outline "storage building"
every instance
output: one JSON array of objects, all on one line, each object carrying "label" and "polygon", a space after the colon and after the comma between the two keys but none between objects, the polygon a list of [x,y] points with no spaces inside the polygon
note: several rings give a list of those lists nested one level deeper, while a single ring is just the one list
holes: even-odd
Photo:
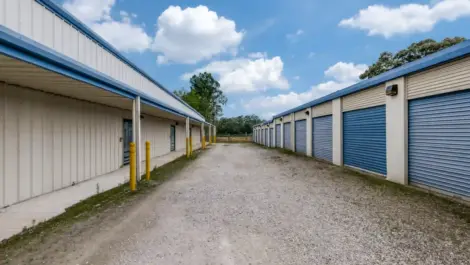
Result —
[{"label": "storage building", "polygon": [[[194,150],[203,146],[204,126],[211,126],[215,136],[215,127],[205,122],[204,117],[131,62],[104,40],[77,19],[50,0],[0,0],[0,208],[75,185],[115,171],[129,163],[129,142],[136,142],[138,162],[145,159],[145,141],[151,142],[151,158],[174,154],[184,154],[187,148],[186,141],[191,136]],[[141,163],[137,163],[137,173],[143,173]]]},{"label": "storage building", "polygon": [[381,176],[391,181],[407,185],[411,184],[452,196],[456,196],[466,200],[470,200],[470,40],[462,43],[356,84],[274,116],[272,122],[277,146],[334,163]]}]

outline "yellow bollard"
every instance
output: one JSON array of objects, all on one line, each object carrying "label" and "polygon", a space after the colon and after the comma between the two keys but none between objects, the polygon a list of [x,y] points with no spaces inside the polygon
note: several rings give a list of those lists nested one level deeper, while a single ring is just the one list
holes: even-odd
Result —
[{"label": "yellow bollard", "polygon": [[205,137],[202,137],[202,149],[205,149]]},{"label": "yellow bollard", "polygon": [[149,141],[146,141],[146,180],[149,181],[150,179],[150,152],[151,146]]},{"label": "yellow bollard", "polygon": [[130,189],[131,191],[135,191],[136,189],[136,155],[135,144],[136,143],[132,142],[130,144],[130,182],[129,180],[130,185]]},{"label": "yellow bollard", "polygon": [[212,136],[214,137],[214,141],[213,139],[214,144],[216,144],[216,136]]}]

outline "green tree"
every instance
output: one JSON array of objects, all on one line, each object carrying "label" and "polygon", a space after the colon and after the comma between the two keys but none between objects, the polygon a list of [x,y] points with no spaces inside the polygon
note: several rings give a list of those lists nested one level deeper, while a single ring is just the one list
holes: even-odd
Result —
[{"label": "green tree", "polygon": [[205,117],[206,121],[214,124],[218,117],[223,116],[223,107],[227,102],[227,98],[220,89],[220,85],[213,77],[210,73],[204,72],[197,75],[193,75],[190,80],[190,90],[188,91],[182,89],[174,92],[175,94],[181,98],[202,115]]},{"label": "green tree", "polygon": [[241,116],[229,118],[222,118],[216,123],[218,135],[231,135],[248,134],[252,134],[252,127],[257,124],[264,122],[263,120],[256,115],[248,115],[244,116]]},{"label": "green tree", "polygon": [[426,39],[416,43],[413,43],[405,49],[399,51],[395,54],[388,52],[382,52],[379,57],[377,61],[373,64],[362,74],[360,76],[361,79],[367,79],[381,74],[385,72],[403,65],[407,63],[412,62],[419,59],[444,49],[462,42],[466,39],[462,37],[455,37],[453,38],[447,38],[438,43],[432,39]]}]

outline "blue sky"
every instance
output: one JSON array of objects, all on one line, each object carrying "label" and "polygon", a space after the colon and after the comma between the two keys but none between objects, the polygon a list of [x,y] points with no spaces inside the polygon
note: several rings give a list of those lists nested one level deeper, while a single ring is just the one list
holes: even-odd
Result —
[{"label": "blue sky", "polygon": [[404,48],[413,42],[428,38],[440,40],[446,37],[462,36],[469,38],[470,12],[470,0],[390,1],[357,0],[353,1],[281,0],[262,1],[258,0],[221,1],[217,0],[196,1],[134,0],[67,0],[58,2],[101,35],[133,61],[170,90],[189,88],[188,77],[200,71],[210,71],[216,76],[229,100],[224,110],[225,117],[255,113],[265,118],[350,85],[358,81],[358,76],[369,64],[373,63],[382,51],[395,51]]}]

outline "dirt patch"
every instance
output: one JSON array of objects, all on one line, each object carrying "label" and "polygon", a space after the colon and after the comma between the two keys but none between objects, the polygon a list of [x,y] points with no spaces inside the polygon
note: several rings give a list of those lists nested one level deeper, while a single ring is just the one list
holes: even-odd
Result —
[{"label": "dirt patch", "polygon": [[197,150],[191,158],[182,157],[152,171],[150,181],[146,181],[143,175],[136,192],[131,192],[127,183],[89,198],[69,208],[62,214],[52,219],[25,230],[21,233],[1,242],[0,247],[0,264],[70,264],[71,260],[66,260],[65,257],[74,257],[74,252],[77,258],[81,256],[81,250],[84,242],[93,238],[98,234],[118,224],[125,218],[127,213],[153,192],[162,183],[176,174],[196,158],[201,153]]}]

